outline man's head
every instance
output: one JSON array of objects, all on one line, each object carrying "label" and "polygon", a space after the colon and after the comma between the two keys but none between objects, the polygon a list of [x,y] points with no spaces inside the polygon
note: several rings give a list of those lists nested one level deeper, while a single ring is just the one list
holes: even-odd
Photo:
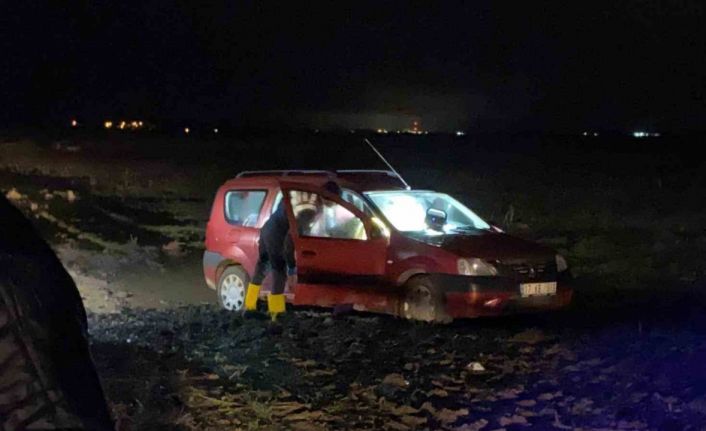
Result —
[{"label": "man's head", "polygon": [[313,223],[316,221],[317,211],[313,209],[309,208],[305,208],[300,211],[296,214],[297,224],[298,230],[300,235],[308,235],[312,228]]}]

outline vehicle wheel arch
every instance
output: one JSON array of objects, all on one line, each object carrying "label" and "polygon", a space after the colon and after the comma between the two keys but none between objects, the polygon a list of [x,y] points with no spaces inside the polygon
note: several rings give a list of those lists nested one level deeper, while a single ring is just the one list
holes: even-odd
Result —
[{"label": "vehicle wheel arch", "polygon": [[407,269],[400,273],[395,281],[397,286],[402,286],[408,282],[412,277],[423,275],[429,275],[434,273],[443,272],[435,260],[426,257],[418,256],[398,263]]},{"label": "vehicle wheel arch", "polygon": [[405,271],[399,275],[396,281],[396,286],[404,286],[408,281],[414,277],[418,276],[429,275],[429,271],[425,268],[412,268]]},{"label": "vehicle wheel arch", "polygon": [[247,273],[244,266],[238,261],[232,259],[226,258],[219,263],[216,269],[215,274],[215,279],[217,284],[223,273],[228,267],[237,266],[242,268]]}]

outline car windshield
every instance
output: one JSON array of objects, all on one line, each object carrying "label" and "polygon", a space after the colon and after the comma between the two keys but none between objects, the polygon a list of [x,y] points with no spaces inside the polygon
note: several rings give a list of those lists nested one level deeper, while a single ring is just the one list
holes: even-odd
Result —
[{"label": "car windshield", "polygon": [[[397,230],[402,232],[429,235],[460,233],[471,230],[484,230],[491,227],[472,211],[458,201],[446,194],[429,191],[385,191],[383,192],[367,192],[366,195],[384,215]],[[431,229],[427,222],[427,211],[432,208],[446,212],[446,221],[442,229]]]}]

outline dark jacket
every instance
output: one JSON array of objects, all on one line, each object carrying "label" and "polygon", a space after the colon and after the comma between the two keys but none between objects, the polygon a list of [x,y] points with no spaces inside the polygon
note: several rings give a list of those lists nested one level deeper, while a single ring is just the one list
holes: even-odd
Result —
[{"label": "dark jacket", "polygon": [[272,214],[261,230],[260,237],[261,244],[264,245],[268,253],[281,255],[284,258],[288,268],[288,272],[291,274],[296,266],[293,241],[289,232],[289,222],[284,203],[280,202],[279,206]]}]

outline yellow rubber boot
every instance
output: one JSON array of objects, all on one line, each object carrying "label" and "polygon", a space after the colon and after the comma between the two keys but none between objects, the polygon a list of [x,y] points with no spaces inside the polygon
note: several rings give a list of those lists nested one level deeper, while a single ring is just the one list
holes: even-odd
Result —
[{"label": "yellow rubber boot", "polygon": [[245,301],[245,311],[255,311],[257,308],[257,301],[259,296],[260,288],[262,286],[251,283],[248,286]]},{"label": "yellow rubber boot", "polygon": [[268,311],[271,317],[272,321],[276,320],[278,314],[285,312],[286,308],[285,307],[285,298],[284,294],[268,294]]}]

